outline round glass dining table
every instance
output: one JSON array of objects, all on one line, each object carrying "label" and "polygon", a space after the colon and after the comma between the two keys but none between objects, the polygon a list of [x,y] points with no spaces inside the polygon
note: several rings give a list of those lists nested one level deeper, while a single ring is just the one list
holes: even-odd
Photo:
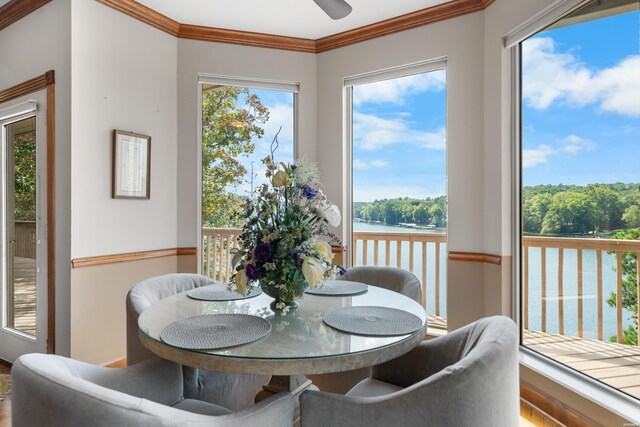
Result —
[{"label": "round glass dining table", "polygon": [[[303,375],[346,371],[379,364],[397,357],[411,350],[424,338],[426,331],[426,314],[424,308],[413,300],[396,292],[369,285],[367,290],[360,294],[348,296],[325,296],[305,294],[298,301],[299,307],[283,315],[270,309],[272,298],[263,293],[255,297],[229,301],[203,301],[190,298],[185,292],[162,299],[143,311],[138,320],[140,339],[145,346],[160,357],[183,365],[220,372],[264,374],[272,375],[272,391],[288,390],[296,394],[311,384]],[[216,350],[195,350],[173,347],[160,339],[161,330],[173,322],[194,316],[224,313],[238,313],[258,316],[271,322],[271,331],[267,336],[247,344]],[[354,306],[379,306],[400,309],[418,316],[422,324],[421,328],[410,334],[395,336],[365,336],[346,333],[328,326],[323,320],[326,313],[342,308]]]}]

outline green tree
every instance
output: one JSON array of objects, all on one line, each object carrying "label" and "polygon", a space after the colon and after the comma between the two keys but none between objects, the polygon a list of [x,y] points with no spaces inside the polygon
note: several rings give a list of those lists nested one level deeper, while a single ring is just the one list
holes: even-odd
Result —
[{"label": "green tree", "polygon": [[432,223],[439,228],[444,228],[446,225],[446,211],[441,204],[434,204],[429,208],[429,213],[432,219]]},{"label": "green tree", "polygon": [[17,135],[15,139],[14,157],[15,193],[15,220],[20,221],[36,221],[36,146],[35,131]]},{"label": "green tree", "polygon": [[542,229],[545,216],[549,210],[549,206],[552,201],[552,195],[548,193],[538,193],[525,200],[523,210],[523,223],[524,231],[530,233],[540,233]]},{"label": "green tree", "polygon": [[203,144],[202,175],[203,186],[202,207],[202,222],[205,227],[240,226],[239,215],[242,211],[243,199],[228,188],[241,184],[247,171],[240,161],[240,157],[247,157],[256,149],[252,141],[253,137],[262,138],[265,130],[260,126],[268,121],[269,113],[256,94],[250,94],[247,88],[220,86],[213,86],[203,91],[203,112],[202,135]]},{"label": "green tree", "polygon": [[420,205],[416,207],[413,217],[416,224],[425,225],[429,224],[430,218],[431,218],[429,214],[427,204],[425,203],[420,203]]},{"label": "green tree", "polygon": [[[624,332],[623,341],[626,344],[638,345],[638,307],[637,290],[638,270],[636,253],[626,253],[623,255],[622,266],[623,279],[622,290],[622,306],[633,313],[634,326],[633,324]],[[640,240],[640,228],[628,230],[614,233],[611,238],[621,240]],[[612,291],[606,303],[612,307],[616,307],[616,293]],[[611,340],[616,341],[615,335]]]},{"label": "green tree", "polygon": [[595,208],[594,213],[594,231],[596,232],[615,229],[621,225],[622,210],[622,204],[619,195],[607,186],[602,184],[588,184],[586,187],[586,194],[593,200]]},{"label": "green tree", "polygon": [[622,219],[629,228],[635,228],[640,227],[640,207],[637,205],[630,205],[625,211],[622,216]]},{"label": "green tree", "polygon": [[542,234],[556,234],[560,233],[567,234],[585,233],[592,230],[594,226],[594,220],[595,204],[589,196],[583,193],[565,192],[560,192],[553,195],[548,211],[543,221]]}]

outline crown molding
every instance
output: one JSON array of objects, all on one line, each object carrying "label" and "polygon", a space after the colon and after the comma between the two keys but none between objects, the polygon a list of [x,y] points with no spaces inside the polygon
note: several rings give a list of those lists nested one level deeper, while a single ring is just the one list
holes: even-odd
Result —
[{"label": "crown molding", "polygon": [[452,1],[389,19],[383,21],[322,38],[316,40],[316,53],[322,52],[342,47],[364,41],[448,19],[482,10],[495,0],[452,0]]},{"label": "crown molding", "polygon": [[311,39],[199,26],[179,23],[133,0],[96,0],[99,2],[179,38],[285,50],[312,53],[319,53],[402,31],[482,10],[492,4],[496,0],[454,0],[435,6],[386,20],[315,40]]},{"label": "crown molding", "polygon": [[24,17],[51,1],[52,0],[12,0],[0,8],[0,30],[5,28]]},{"label": "crown molding", "polygon": [[174,36],[178,36],[179,31],[181,24],[176,21],[145,6],[133,0],[96,0],[99,2],[134,18],[158,29]]},{"label": "crown molding", "polygon": [[[496,0],[455,0],[372,24],[315,40],[311,39],[199,26],[180,23],[133,0],[95,0],[101,3],[178,38],[243,45],[310,53],[319,53],[425,25],[482,10],[491,4]],[[0,30],[10,25],[46,4],[52,0],[13,0],[0,8]]]},{"label": "crown molding", "polygon": [[179,38],[205,41],[226,43],[286,50],[312,53],[316,53],[316,41],[311,39],[275,35],[260,33],[241,31],[199,26],[180,24],[178,35]]}]

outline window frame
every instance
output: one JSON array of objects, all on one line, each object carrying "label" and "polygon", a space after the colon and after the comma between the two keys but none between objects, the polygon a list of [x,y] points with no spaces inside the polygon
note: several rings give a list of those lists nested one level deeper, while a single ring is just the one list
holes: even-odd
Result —
[{"label": "window frame", "polygon": [[447,70],[447,56],[427,60],[345,77],[343,79],[343,142],[343,169],[344,174],[343,191],[343,232],[342,241],[347,242],[343,256],[343,262],[347,268],[352,267],[353,223],[353,86],[372,83],[426,73],[441,70]]},{"label": "window frame", "polygon": [[640,420],[640,408],[638,400],[581,372],[575,370],[547,356],[532,350],[523,344],[523,315],[522,287],[523,281],[522,210],[522,84],[521,73],[522,67],[521,42],[540,32],[591,1],[592,0],[558,0],[514,29],[503,37],[504,50],[509,51],[511,73],[505,77],[510,79],[511,97],[511,127],[510,131],[512,152],[512,243],[513,247],[512,284],[512,312],[520,333],[520,363],[533,371],[590,400],[611,412],[636,422]]},{"label": "window frame", "polygon": [[298,113],[300,86],[300,82],[295,82],[266,79],[241,77],[202,73],[198,73],[197,78],[197,121],[196,125],[198,146],[196,160],[197,182],[196,230],[197,242],[196,250],[197,254],[197,263],[196,267],[199,274],[202,270],[202,156],[202,121],[203,85],[208,84],[214,84],[255,89],[271,90],[292,93],[293,97],[293,158],[298,159],[298,151],[299,113]]}]

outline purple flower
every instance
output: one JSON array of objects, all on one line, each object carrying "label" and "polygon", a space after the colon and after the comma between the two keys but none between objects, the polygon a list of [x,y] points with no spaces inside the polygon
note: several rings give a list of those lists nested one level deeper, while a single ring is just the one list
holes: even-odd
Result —
[{"label": "purple flower", "polygon": [[259,276],[256,267],[252,264],[248,264],[245,268],[245,273],[248,279],[253,280],[257,280]]},{"label": "purple flower", "polygon": [[270,245],[266,243],[262,243],[255,248],[254,253],[254,257],[259,261],[263,262],[267,262],[271,259],[271,254]]},{"label": "purple flower", "polygon": [[302,192],[305,197],[310,199],[314,198],[319,194],[317,190],[311,187],[307,187],[309,186],[303,188]]},{"label": "purple flower", "polygon": [[346,274],[347,270],[343,267],[342,266],[338,266],[339,274],[340,276],[344,276],[342,275]]}]

